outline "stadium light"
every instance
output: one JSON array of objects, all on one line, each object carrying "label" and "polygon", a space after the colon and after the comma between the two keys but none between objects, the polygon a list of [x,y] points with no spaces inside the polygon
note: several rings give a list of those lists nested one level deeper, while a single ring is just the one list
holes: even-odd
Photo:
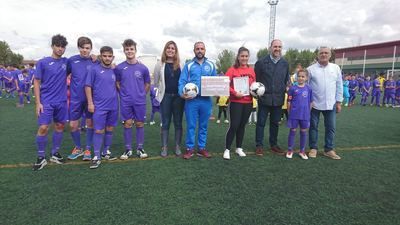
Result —
[{"label": "stadium light", "polygon": [[274,39],[275,33],[275,29],[276,11],[276,5],[278,4],[279,0],[268,0],[268,4],[270,5],[270,18],[269,35],[269,42],[267,43],[272,43],[270,42]]}]

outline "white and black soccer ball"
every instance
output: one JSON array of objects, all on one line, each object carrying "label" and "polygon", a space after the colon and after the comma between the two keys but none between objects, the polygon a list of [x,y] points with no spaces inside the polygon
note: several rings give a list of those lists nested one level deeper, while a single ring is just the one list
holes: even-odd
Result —
[{"label": "white and black soccer ball", "polygon": [[198,86],[196,84],[192,83],[188,83],[184,86],[183,91],[184,92],[182,93],[187,94],[187,96],[192,98],[196,97],[199,91]]},{"label": "white and black soccer ball", "polygon": [[258,98],[264,95],[265,91],[265,87],[262,83],[258,82],[253,82],[250,86],[250,93],[253,97]]}]

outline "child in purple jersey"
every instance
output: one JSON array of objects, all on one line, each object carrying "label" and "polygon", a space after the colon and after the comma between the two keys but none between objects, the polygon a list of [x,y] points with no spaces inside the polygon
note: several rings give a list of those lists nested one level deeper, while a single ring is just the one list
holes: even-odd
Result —
[{"label": "child in purple jersey", "polygon": [[50,161],[59,164],[63,164],[64,160],[59,151],[61,145],[67,113],[67,100],[66,96],[67,90],[66,82],[67,74],[66,66],[67,62],[67,58],[62,57],[65,51],[65,48],[68,43],[65,37],[59,34],[52,37],[52,41],[51,45],[52,49],[52,53],[51,57],[47,57],[39,60],[37,64],[34,82],[34,88],[36,99],[36,114],[38,118],[39,130],[38,128],[36,139],[38,157],[36,162],[33,166],[33,170],[41,170],[47,163],[45,156],[45,151],[47,143],[47,136],[50,124],[54,121],[54,129],[52,141],[53,145],[51,151]]},{"label": "child in purple jersey", "polygon": [[[93,113],[93,121],[94,133],[93,138],[94,156],[92,159],[90,167],[92,169],[98,168],[101,163],[101,148],[104,138],[104,146],[111,146],[114,128],[117,124],[118,116],[118,99],[116,85],[116,77],[113,69],[112,68],[112,62],[114,58],[112,48],[104,45],[100,50],[100,54],[101,64],[95,65],[89,70],[86,78],[85,89],[88,105],[88,111]],[[107,154],[112,155],[108,151]]]},{"label": "child in purple jersey", "polygon": [[287,158],[291,159],[293,155],[293,149],[295,140],[296,130],[299,125],[300,127],[300,149],[299,156],[304,160],[308,159],[305,150],[307,135],[307,130],[310,125],[310,113],[312,105],[312,91],[310,87],[306,84],[308,78],[308,74],[307,70],[299,70],[297,76],[297,80],[298,84],[294,86],[290,87],[288,94],[288,106],[289,118],[286,125],[290,128],[288,139],[288,150],[286,154]]},{"label": "child in purple jersey", "polygon": [[395,105],[395,101],[396,83],[393,78],[393,75],[389,75],[389,79],[384,82],[384,94],[383,103],[386,107],[393,106]]},{"label": "child in purple jersey", "polygon": [[158,94],[158,89],[153,85],[151,85],[150,90],[150,99],[151,97],[152,110],[149,124],[152,125],[156,124],[155,123],[154,118],[156,112],[160,113],[160,103],[156,98],[156,97]]},{"label": "child in purple jersey", "polygon": [[381,85],[378,74],[377,76],[376,74],[374,81],[373,79],[372,84],[372,95],[370,105],[372,106],[374,105],[374,101],[375,99],[375,104],[376,106],[380,106],[381,89]]},{"label": "child in purple jersey", "polygon": [[[14,70],[14,80],[16,89],[18,93],[19,99],[18,104],[17,102],[17,107],[19,108],[24,107],[24,96],[25,82],[25,78],[23,72],[20,70]],[[27,71],[24,71],[25,75],[26,77],[27,75]]]},{"label": "child in purple jersey", "polygon": [[148,156],[143,149],[144,139],[144,126],[146,111],[146,95],[149,91],[150,87],[150,77],[148,68],[144,65],[138,62],[136,58],[137,44],[131,39],[127,39],[122,44],[125,56],[126,56],[126,61],[119,64],[115,69],[117,80],[117,86],[119,90],[121,114],[122,119],[124,122],[124,135],[125,151],[119,158],[123,160],[128,159],[132,154],[132,125],[134,120],[136,128],[136,153],[139,158],[147,158]]},{"label": "child in purple jersey", "polygon": [[[71,153],[67,158],[73,160],[81,156],[83,161],[91,161],[91,148],[93,140],[93,127],[92,114],[87,109],[87,101],[85,93],[85,85],[86,75],[91,68],[99,62],[91,57],[90,53],[92,49],[92,41],[87,37],[78,37],[77,45],[79,50],[79,54],[71,57],[68,60],[68,70],[71,74],[70,91],[69,117],[70,121],[70,130],[71,136],[75,145]],[[86,138],[86,144],[84,152],[81,143],[81,131],[79,128],[79,121],[83,116],[85,114],[85,123],[87,127]],[[112,154],[107,154],[107,159],[116,159],[110,155]]]},{"label": "child in purple jersey", "polygon": [[360,104],[363,106],[365,106],[368,98],[371,92],[371,86],[372,84],[370,80],[370,76],[366,76],[364,82],[363,80],[361,88],[362,98]]},{"label": "child in purple jersey", "polygon": [[395,94],[396,104],[394,107],[400,107],[400,78],[399,78],[396,83],[396,90]]},{"label": "child in purple jersey", "polygon": [[6,97],[7,99],[11,97],[12,98],[14,98],[15,85],[15,81],[14,72],[15,68],[11,65],[7,65],[7,69],[5,72],[3,77],[5,84],[6,94],[7,92]]},{"label": "child in purple jersey", "polygon": [[356,79],[356,75],[354,74],[350,76],[352,77],[351,78],[349,82],[349,91],[350,97],[349,102],[350,100],[350,106],[354,105],[354,102],[356,98],[358,85],[358,81]]}]

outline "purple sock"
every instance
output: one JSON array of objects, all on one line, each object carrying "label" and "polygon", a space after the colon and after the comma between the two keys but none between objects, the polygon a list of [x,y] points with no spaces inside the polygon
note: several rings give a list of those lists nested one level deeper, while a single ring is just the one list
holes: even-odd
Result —
[{"label": "purple sock", "polygon": [[81,149],[80,131],[78,130],[71,132],[71,136],[75,145],[75,147]]},{"label": "purple sock", "polygon": [[98,159],[101,159],[100,152],[103,140],[104,134],[102,134],[94,133],[93,136],[93,141],[94,155],[97,156]]},{"label": "purple sock", "polygon": [[296,132],[295,130],[294,132],[291,128],[288,136],[288,150],[291,151],[293,150],[295,138]]},{"label": "purple sock", "polygon": [[306,143],[307,139],[307,131],[300,131],[300,152],[304,152],[305,150]]},{"label": "purple sock", "polygon": [[91,146],[93,145],[93,137],[94,129],[92,128],[87,128],[86,133],[86,148],[87,150],[91,150]]},{"label": "purple sock", "polygon": [[59,132],[55,131],[54,130],[52,140],[53,144],[51,152],[52,156],[53,155],[59,151],[61,144],[63,136],[63,132]]},{"label": "purple sock", "polygon": [[124,137],[125,149],[128,150],[132,150],[132,128],[125,128],[124,126]]},{"label": "purple sock", "polygon": [[47,143],[47,135],[43,136],[38,136],[37,134],[36,138],[37,152],[38,157],[45,157],[45,151]]},{"label": "purple sock", "polygon": [[24,103],[24,99],[23,95],[19,95],[19,104],[22,105]]},{"label": "purple sock", "polygon": [[143,149],[144,137],[144,127],[137,127],[136,130],[136,135],[137,149]]},{"label": "purple sock", "polygon": [[102,154],[105,155],[109,149],[112,143],[113,132],[111,131],[107,131],[105,132],[104,141],[104,146]]}]

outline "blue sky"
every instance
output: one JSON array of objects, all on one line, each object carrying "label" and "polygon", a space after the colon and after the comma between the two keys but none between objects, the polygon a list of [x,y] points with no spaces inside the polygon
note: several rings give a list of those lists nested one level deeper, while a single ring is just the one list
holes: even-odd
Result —
[{"label": "blue sky", "polygon": [[[199,1],[141,0],[67,0],[63,1],[55,0],[0,0],[0,40],[7,41],[13,50],[23,55],[27,59],[38,59],[51,53],[49,48],[51,36],[58,33],[65,35],[69,42],[65,56],[77,54],[76,41],[79,36],[89,36],[94,42],[94,53],[97,53],[101,46],[108,45],[114,48],[117,62],[121,62],[124,58],[121,47],[122,40],[132,37],[138,44],[138,55],[147,54],[159,55],[165,43],[171,39],[177,42],[182,61],[193,56],[192,48],[195,41],[201,40],[205,42],[207,51],[206,56],[214,60],[223,49],[235,51],[243,45],[249,48],[252,56],[251,61],[255,61],[256,52],[261,48],[266,47],[268,42],[269,8],[266,0],[203,0]],[[341,0],[332,1],[322,0],[308,0],[298,1],[280,0],[277,7],[276,38],[283,40],[284,48],[313,49],[321,45],[336,47],[346,47],[400,39],[400,26],[398,12],[400,2],[396,0],[355,0],[351,1]]]}]

